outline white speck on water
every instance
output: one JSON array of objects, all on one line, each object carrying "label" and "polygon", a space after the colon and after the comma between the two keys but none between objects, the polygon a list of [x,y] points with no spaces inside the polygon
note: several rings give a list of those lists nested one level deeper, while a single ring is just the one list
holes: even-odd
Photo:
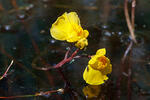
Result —
[{"label": "white speck on water", "polygon": [[111,36],[111,33],[107,31],[104,33],[106,36]]},{"label": "white speck on water", "polygon": [[9,25],[5,25],[5,30],[7,30],[7,31],[11,29],[11,26]]},{"label": "white speck on water", "polygon": [[141,27],[146,28],[146,25],[145,24]]},{"label": "white speck on water", "polygon": [[11,48],[14,50],[16,50],[16,47]]},{"label": "white speck on water", "polygon": [[115,33],[116,32],[112,32],[113,36]]},{"label": "white speck on water", "polygon": [[118,32],[118,35],[122,35],[122,32]]},{"label": "white speck on water", "polygon": [[45,33],[45,30],[41,30],[40,32],[41,34]]},{"label": "white speck on water", "polygon": [[25,10],[29,10],[35,6],[32,4],[31,4],[25,8],[27,9]]},{"label": "white speck on water", "polygon": [[105,29],[109,27],[107,25],[103,25],[102,28]]},{"label": "white speck on water", "polygon": [[21,19],[24,19],[25,17],[25,15],[24,14],[20,14],[18,17]]},{"label": "white speck on water", "polygon": [[52,39],[51,41],[50,39],[50,43],[54,44],[56,41]]}]

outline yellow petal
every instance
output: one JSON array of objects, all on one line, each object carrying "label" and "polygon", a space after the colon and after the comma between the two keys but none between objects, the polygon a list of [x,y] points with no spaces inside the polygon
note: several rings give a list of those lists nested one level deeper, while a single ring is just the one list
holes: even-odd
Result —
[{"label": "yellow petal", "polygon": [[67,42],[75,42],[79,40],[80,38],[81,40],[81,36],[77,36],[79,35],[77,34],[81,32],[81,34],[83,30],[80,24],[80,20],[76,12],[71,12],[66,15],[66,20],[68,23],[69,25],[70,23],[71,28],[70,26],[70,31],[68,32],[67,39],[66,37]]},{"label": "yellow petal", "polygon": [[67,40],[69,42],[75,42],[77,41],[79,37],[77,37],[77,33],[81,31],[82,31],[82,29],[80,25],[80,21],[77,14],[74,12],[67,13],[65,12],[62,16],[58,17],[58,18],[54,23],[53,25],[52,23],[52,26],[50,30],[50,32],[53,38],[57,39],[58,40]]},{"label": "yellow petal", "polygon": [[[70,28],[70,32],[68,33],[67,38],[66,37],[67,42],[75,42],[79,41],[82,37],[82,32],[83,34],[82,30],[83,31],[82,27],[76,24],[72,25],[72,27]],[[81,33],[81,36],[78,36],[78,33]]]},{"label": "yellow petal", "polygon": [[71,26],[71,25],[67,23],[66,19],[67,13],[64,13],[62,16],[58,17],[58,18],[54,23],[53,25],[52,23],[52,26],[50,30],[51,36],[56,39],[59,40],[66,40],[67,34],[69,33],[66,33],[70,31],[68,30]]},{"label": "yellow petal", "polygon": [[98,61],[97,60],[99,56],[98,55],[94,55],[94,57],[93,55],[88,63],[90,65],[94,65],[92,64],[97,65]]},{"label": "yellow petal", "polygon": [[100,49],[96,52],[96,55],[100,56],[104,56],[106,53],[106,49],[104,48]]},{"label": "yellow petal", "polygon": [[75,24],[80,25],[80,21],[78,16],[76,12],[71,12],[67,14],[68,22],[69,20],[70,24],[73,24],[71,25]]},{"label": "yellow petal", "polygon": [[88,37],[89,33],[87,30],[85,30],[83,31],[84,35],[83,37],[86,38]]},{"label": "yellow petal", "polygon": [[58,17],[58,19],[53,23],[51,28],[50,31],[52,37],[58,40],[63,40],[61,41],[66,40],[68,42],[76,42],[82,39],[83,38],[88,38],[86,37],[90,34],[89,33],[87,30],[83,30],[80,24],[80,21],[78,16],[76,12],[71,12],[69,13],[64,13],[62,16]]},{"label": "yellow petal", "polygon": [[88,45],[88,42],[86,38],[82,38],[84,39],[80,39],[75,45],[76,47],[82,49]]},{"label": "yellow petal", "polygon": [[87,83],[91,85],[99,85],[105,83],[103,82],[109,78],[107,76],[102,74],[99,70],[95,70],[90,66],[88,66],[85,70],[83,74],[83,77],[86,82]]},{"label": "yellow petal", "polygon": [[108,64],[106,68],[100,71],[104,74],[104,75],[109,74],[112,72],[112,65],[110,64]]}]

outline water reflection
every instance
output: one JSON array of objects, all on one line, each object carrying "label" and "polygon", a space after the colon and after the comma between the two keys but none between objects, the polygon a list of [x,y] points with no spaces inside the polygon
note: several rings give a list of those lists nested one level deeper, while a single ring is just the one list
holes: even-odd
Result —
[{"label": "water reflection", "polygon": [[100,85],[87,85],[89,86],[85,86],[83,89],[83,92],[87,99],[87,100],[92,98],[96,98],[95,99],[100,95],[101,89]]}]

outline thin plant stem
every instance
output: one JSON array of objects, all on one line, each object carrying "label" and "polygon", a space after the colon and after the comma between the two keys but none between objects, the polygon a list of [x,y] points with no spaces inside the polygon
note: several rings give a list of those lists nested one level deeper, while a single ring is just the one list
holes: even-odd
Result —
[{"label": "thin plant stem", "polygon": [[133,45],[133,42],[131,40],[124,54],[122,60],[122,62],[123,64],[127,56]]},{"label": "thin plant stem", "polygon": [[135,12],[136,0],[132,0],[132,4],[131,15],[131,20],[133,31],[135,30],[135,24],[134,26],[135,22]]},{"label": "thin plant stem", "polygon": [[10,99],[19,98],[32,97],[37,96],[35,95],[22,95],[18,96],[14,96],[4,97],[0,97],[0,99]]},{"label": "thin plant stem", "polygon": [[5,51],[1,46],[0,44],[0,52],[10,59],[14,59],[13,60],[15,63],[16,64],[20,67],[24,69],[26,71],[32,75],[32,77],[37,78],[43,83],[46,85],[48,84],[42,79],[37,76],[30,70],[24,65],[18,61],[12,56]]},{"label": "thin plant stem", "polygon": [[35,69],[40,70],[44,70],[44,71],[48,70],[62,67],[64,64],[72,60],[76,55],[79,51],[79,49],[77,49],[73,52],[71,56],[69,58],[68,56],[70,49],[66,52],[64,59],[54,66],[53,66],[46,68],[45,67],[41,68],[33,66]]},{"label": "thin plant stem", "polygon": [[44,92],[41,92],[29,95],[24,95],[12,96],[4,97],[0,97],[0,99],[8,99],[21,98],[32,97],[43,96],[50,95],[52,93],[56,93],[60,92],[63,93],[64,91],[64,89],[60,88],[62,89],[48,91]]},{"label": "thin plant stem", "polygon": [[10,64],[3,75],[0,77],[0,81],[1,80],[5,77],[6,77],[8,72],[14,61],[12,60]]},{"label": "thin plant stem", "polygon": [[[135,42],[133,43],[137,43],[134,32],[133,24],[131,24],[131,22],[128,11],[128,0],[124,0],[124,11],[127,24],[129,31],[131,35],[131,39]],[[135,22],[133,21],[134,19],[134,15],[132,15],[133,19],[132,22]],[[134,13],[134,10],[131,12]],[[134,7],[133,6],[133,8],[134,8]]]},{"label": "thin plant stem", "polygon": [[[124,65],[124,63],[129,52],[130,52],[130,56],[131,55],[131,51],[133,44],[134,43],[132,42],[137,43],[134,32],[135,32],[135,24],[134,26],[135,22],[135,12],[136,0],[132,0],[132,4],[131,15],[131,21],[130,19],[128,11],[128,0],[124,0],[124,11],[127,24],[129,31],[130,32],[132,41],[130,41],[130,43],[127,48],[122,59],[121,64]],[[128,100],[131,100],[131,95],[132,97],[131,90],[131,79],[132,69],[131,65],[129,65],[128,68],[128,77],[127,88],[128,92],[127,96]],[[121,73],[120,75],[117,83],[118,85],[117,84],[118,90],[118,99],[120,99],[121,92],[120,89],[120,83],[122,79],[121,75],[122,76],[123,69],[121,66]],[[128,60],[129,62],[130,63],[130,60]]]},{"label": "thin plant stem", "polygon": [[11,0],[11,2],[13,6],[16,10],[18,10],[18,6],[16,0]]},{"label": "thin plant stem", "polygon": [[[128,100],[131,100],[131,95],[132,97],[131,90],[131,76],[132,72],[131,63],[130,56],[128,62],[129,62],[128,71],[128,81],[127,85],[128,95],[127,93]],[[131,56],[131,51],[130,54]]]},{"label": "thin plant stem", "polygon": [[2,7],[2,3],[0,3],[0,11],[4,11],[5,10],[3,6]]}]

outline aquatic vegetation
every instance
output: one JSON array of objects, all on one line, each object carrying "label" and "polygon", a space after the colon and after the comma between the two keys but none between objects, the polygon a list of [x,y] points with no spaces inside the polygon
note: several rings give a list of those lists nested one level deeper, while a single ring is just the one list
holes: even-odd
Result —
[{"label": "aquatic vegetation", "polygon": [[102,49],[97,50],[96,55],[92,56],[89,62],[88,61],[88,66],[86,68],[84,72],[83,77],[86,82],[87,83],[93,85],[99,85],[104,83],[104,81],[108,79],[107,74],[111,73],[112,69],[112,65],[110,64],[110,60],[105,56],[106,52],[106,51],[104,48]]},{"label": "aquatic vegetation", "polygon": [[8,72],[14,61],[12,60],[10,64],[3,75],[1,77],[0,75],[0,80],[1,80],[5,77],[6,77]]},{"label": "aquatic vegetation", "polygon": [[[72,12],[68,13],[65,12],[62,16],[58,17],[59,18],[55,21],[50,30],[51,36],[57,40],[65,41],[66,40],[68,42],[76,42],[75,45],[78,48],[82,49],[89,44],[86,38],[88,37],[89,33],[87,30],[83,30],[80,24],[80,21],[76,12]],[[108,79],[107,74],[111,73],[112,69],[112,64],[111,66],[110,61],[106,56],[105,58],[106,50],[104,49],[99,49],[96,53],[96,55],[92,56],[91,60],[89,61],[88,66],[85,70],[83,74],[83,77],[86,82],[87,83],[93,85],[98,85],[104,83],[104,81]],[[62,65],[54,68],[58,68],[60,67],[64,64],[74,58],[72,56],[72,58],[68,60],[64,60],[58,64],[56,65]]]},{"label": "aquatic vegetation", "polygon": [[82,49],[86,46],[88,45],[87,36],[88,38],[89,32],[87,30],[83,30],[80,23],[80,20],[77,14],[75,13],[77,12],[71,12],[69,13],[65,12],[62,16],[58,17],[58,19],[53,23],[51,28],[50,30],[51,36],[57,40],[65,41],[73,43],[76,43],[75,46],[81,49]]},{"label": "aquatic vegetation", "polygon": [[[1,65],[0,70],[0,98],[3,99],[37,99],[41,100],[45,99],[64,100],[117,100],[148,99],[150,98],[150,82],[149,78],[150,74],[150,38],[149,31],[150,19],[149,21],[150,14],[149,10],[150,8],[150,4],[148,0],[139,1],[135,0],[119,0],[121,1],[113,0],[71,0],[71,3],[66,0],[39,0],[38,2],[35,0],[0,0],[0,9],[1,13],[0,16],[1,20],[0,29],[0,61]],[[95,79],[91,80],[94,84],[96,77],[100,76],[101,80],[103,84],[95,85],[91,85],[85,80],[83,78],[84,70],[87,69],[87,80],[91,78]],[[63,40],[54,39],[49,32],[53,25],[55,27],[55,31],[59,31],[56,29],[63,29],[59,36],[63,36],[64,34]],[[107,54],[100,58],[98,63],[96,59],[92,60],[96,54],[96,50],[103,48],[107,48]],[[102,71],[106,66],[102,63],[105,63],[109,61],[113,68],[113,72],[107,72],[109,69],[104,74]],[[74,24],[70,23],[70,19],[76,19],[75,14],[80,22],[80,25],[78,21]],[[54,25],[56,21],[60,23],[57,19],[61,20],[60,26],[64,28],[56,28],[56,24]],[[70,17],[70,10],[78,11],[71,15],[75,17]],[[11,60],[14,60],[13,66],[9,66]],[[88,35],[87,37],[83,35],[87,33],[83,30],[88,30]],[[76,33],[84,33],[80,36],[76,35]],[[62,20],[65,20],[65,24],[62,24]],[[98,74],[94,71],[98,71]],[[67,32],[65,31],[71,29]],[[68,24],[66,24],[67,20]],[[69,15],[69,22],[68,20]]]},{"label": "aquatic vegetation", "polygon": [[[83,30],[80,24],[80,21],[76,12],[71,12],[69,13],[65,13],[56,20],[52,26],[50,30],[50,33],[53,38],[57,40],[64,41],[66,41],[70,43],[74,43],[77,48],[70,53],[71,49],[72,50],[69,46],[65,54],[64,59],[59,62],[53,66],[45,67],[37,67],[35,63],[32,64],[34,68],[38,69],[39,70],[43,70],[58,69],[60,75],[64,81],[65,84],[64,87],[56,90],[52,90],[48,91],[37,92],[31,95],[25,95],[11,96],[3,97],[5,96],[0,97],[0,98],[5,99],[14,98],[31,97],[35,97],[39,96],[48,97],[53,93],[59,93],[63,94],[66,91],[73,91],[70,87],[70,83],[66,78],[61,69],[62,66],[67,63],[72,61],[76,58],[84,57],[81,55],[77,55],[79,51],[80,50],[81,50],[87,46],[88,46],[88,42],[87,38],[89,34],[90,33],[86,30]],[[88,63],[88,65],[85,70],[83,74],[83,77],[87,84],[91,84],[83,88],[83,93],[89,98],[97,97],[99,94],[101,90],[99,85],[103,83],[104,83],[104,81],[108,79],[107,74],[111,73],[112,69],[112,65],[110,64],[110,60],[105,56],[106,52],[105,48],[101,49],[99,49],[96,53],[96,55],[92,56],[88,55],[87,58],[91,58]],[[0,80],[4,78],[6,75],[9,69],[13,63],[13,60],[1,78],[0,76]],[[41,61],[44,59],[40,58],[40,62]],[[94,89],[94,93],[93,91]]]}]

